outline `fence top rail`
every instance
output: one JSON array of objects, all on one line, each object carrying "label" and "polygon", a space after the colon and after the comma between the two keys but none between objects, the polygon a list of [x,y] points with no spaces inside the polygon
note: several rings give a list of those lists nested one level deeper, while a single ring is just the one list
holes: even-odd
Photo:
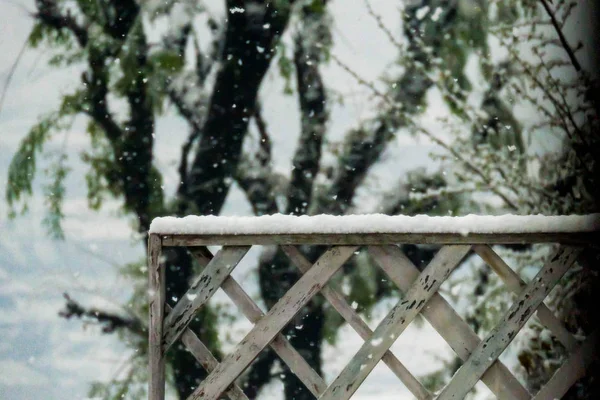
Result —
[{"label": "fence top rail", "polygon": [[431,243],[441,244],[460,243],[505,243],[535,243],[594,244],[600,237],[600,214],[551,216],[537,215],[511,215],[491,216],[469,215],[460,217],[419,215],[415,216],[373,214],[340,216],[325,215],[309,216],[295,216],[278,214],[258,217],[198,216],[187,216],[182,218],[164,217],[153,219],[148,233],[162,236],[163,245],[170,246],[223,244],[228,245],[271,244],[346,244]]}]

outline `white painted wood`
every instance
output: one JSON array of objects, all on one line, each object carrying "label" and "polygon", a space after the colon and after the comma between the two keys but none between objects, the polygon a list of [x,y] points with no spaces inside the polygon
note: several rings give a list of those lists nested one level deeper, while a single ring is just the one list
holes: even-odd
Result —
[{"label": "white painted wood", "polygon": [[215,292],[234,269],[250,248],[250,246],[233,246],[229,247],[223,247],[195,280],[188,291],[182,297],[165,320],[164,325],[164,334],[163,347],[165,351],[178,339],[185,330],[201,306],[206,303]]},{"label": "white painted wood", "polygon": [[484,373],[495,361],[501,354],[548,294],[558,281],[575,261],[581,251],[581,248],[561,247],[544,266],[536,276],[527,286],[507,312],[500,322],[474,351],[466,362],[459,369],[450,382],[441,392],[436,399],[440,400],[463,399],[473,387]]},{"label": "white painted wood", "polygon": [[[207,372],[209,372],[215,369],[219,363],[218,361],[206,346],[202,342],[192,330],[187,328],[181,336],[181,341]],[[249,400],[240,387],[235,382],[228,390],[226,394],[230,400]],[[165,310],[167,314],[173,309],[167,304],[165,304]]]},{"label": "white painted wood", "polygon": [[160,264],[161,248],[161,238],[157,235],[149,235],[148,244],[149,297],[149,347],[148,351],[149,357],[149,375],[150,377],[148,395],[150,400],[164,400],[165,396],[165,362],[164,353],[161,345],[163,333],[163,327],[165,296],[165,276],[164,265]]},{"label": "white painted wood", "polygon": [[[342,294],[333,289],[329,284],[321,290],[321,293],[359,335],[364,340],[369,340],[373,333],[367,324],[347,302]],[[417,399],[422,400],[432,399],[432,395],[389,350],[383,355],[382,359],[386,364],[411,392]],[[282,246],[283,250],[293,263],[302,273],[306,273],[310,269],[311,264],[301,253],[295,246]]]},{"label": "white painted wood", "polygon": [[[473,249],[494,271],[503,281],[512,292],[518,294],[526,287],[526,283],[522,280],[518,274],[512,270],[504,260],[488,245],[474,245]],[[547,306],[542,302],[538,308],[536,314],[542,324],[548,328],[565,347],[570,352],[574,351],[577,347],[578,343],[574,336],[570,333]]]},{"label": "white painted wood", "polygon": [[536,395],[533,400],[559,399],[563,397],[571,386],[585,375],[587,367],[595,360],[598,360],[599,340],[600,331],[595,331],[586,338],[576,351],[572,353],[569,357],[540,391]]},{"label": "white painted wood", "polygon": [[[280,332],[270,344],[271,347],[282,360],[287,364],[290,369],[311,392],[317,398],[325,389],[327,385],[323,379],[306,361],[283,335]],[[258,306],[237,282],[233,277],[229,276],[225,280],[220,287],[242,312],[247,319],[255,324],[264,316],[263,312]],[[205,265],[211,258],[210,252],[205,248],[189,248],[190,251],[201,265]]]},{"label": "white painted wood", "polygon": [[[478,336],[471,328],[455,311],[439,293],[435,293],[421,312],[423,316],[432,326],[447,342],[461,360],[465,361],[481,341]],[[419,275],[419,270],[405,255],[397,246],[391,245],[389,246],[372,246],[368,248],[369,253],[390,279],[402,292],[406,292]],[[481,379],[491,391],[500,399],[510,399],[527,400],[531,398],[530,394],[517,379],[513,376],[508,368],[497,360],[486,372]]]},{"label": "white painted wood", "polygon": [[222,361],[216,369],[211,372],[208,376],[189,398],[191,400],[201,399],[208,400],[216,400],[223,392],[243,371],[289,322],[293,317],[325,284],[330,278],[352,255],[357,248],[356,246],[342,246],[329,249],[315,264],[271,309],[264,317],[260,319],[254,327],[238,345],[235,350]]},{"label": "white painted wood", "polygon": [[404,297],[386,316],[374,332],[370,340],[365,343],[358,352],[320,398],[320,400],[346,400],[350,398],[397,338],[418,314],[445,280],[470,250],[470,246],[461,245],[443,247],[434,257],[430,264],[426,267],[406,293]]}]

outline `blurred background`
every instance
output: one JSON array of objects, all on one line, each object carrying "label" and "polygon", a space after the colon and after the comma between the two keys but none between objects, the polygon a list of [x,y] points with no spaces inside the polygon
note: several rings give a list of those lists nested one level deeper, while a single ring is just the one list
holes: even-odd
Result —
[{"label": "blurred background", "polygon": [[[91,0],[0,0],[0,176],[3,193],[0,212],[0,399],[146,399],[147,304],[145,254],[146,232],[153,217],[172,215],[354,214],[365,213],[450,215],[481,214],[580,214],[598,212],[598,128],[597,7],[593,1],[527,0],[183,0],[179,1]],[[330,383],[362,344],[362,340],[321,300],[312,301],[285,331],[291,342]],[[481,260],[469,256],[440,291],[481,338],[485,336],[511,304],[512,295]],[[391,349],[430,390],[440,390],[461,364],[442,338],[425,322],[417,318]],[[533,318],[500,358],[533,393],[550,378],[565,356],[565,348]],[[401,295],[361,253],[334,277],[334,283],[374,328]],[[233,274],[264,310],[270,308],[299,277],[282,252],[255,247]],[[556,287],[547,303],[575,335],[587,336],[599,322],[594,307],[598,275],[576,266]],[[241,379],[249,398],[298,400],[313,398],[271,351],[264,352]],[[220,292],[194,321],[193,328],[216,355],[227,354],[251,327]],[[206,374],[182,347],[172,348],[168,371],[169,399],[184,399]],[[411,398],[410,394],[384,364],[378,366],[355,395],[358,400]],[[198,269],[187,252],[180,250],[165,253],[169,301],[174,304]],[[534,275],[552,249],[548,246],[511,246],[496,249],[526,280]],[[591,373],[564,398],[598,398],[597,374]],[[405,245],[403,249],[418,266],[426,265],[437,248]],[[474,399],[495,397],[480,383],[471,394]],[[323,249],[302,249],[314,261]]]}]

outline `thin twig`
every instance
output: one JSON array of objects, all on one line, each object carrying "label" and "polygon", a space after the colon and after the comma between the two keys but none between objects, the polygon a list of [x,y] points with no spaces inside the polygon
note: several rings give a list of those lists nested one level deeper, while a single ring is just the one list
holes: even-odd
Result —
[{"label": "thin twig", "polygon": [[582,68],[566,38],[563,33],[559,23],[555,15],[547,1],[548,0],[540,0],[541,3],[549,17],[559,37],[559,39],[564,49],[568,55],[570,59],[573,66],[577,72],[581,72]]},{"label": "thin twig", "polygon": [[353,77],[360,84],[368,88],[378,97],[383,98],[388,97],[382,93],[372,84],[368,82],[357,74],[356,72],[351,69],[344,63],[334,54],[331,54],[331,57],[335,62],[339,66]]},{"label": "thin twig", "polygon": [[375,20],[380,29],[385,33],[391,43],[399,49],[402,49],[403,47],[401,43],[397,41],[395,37],[383,22],[381,17],[375,13],[370,4],[368,0],[364,0],[364,2],[368,12]]},{"label": "thin twig", "polygon": [[59,312],[59,315],[64,318],[69,319],[72,317],[85,318],[90,318],[97,321],[101,325],[103,325],[102,333],[113,333],[116,329],[125,328],[138,335],[143,337],[146,334],[144,330],[142,322],[136,318],[129,318],[93,308],[87,309],[73,299],[65,292],[63,295],[66,301],[65,308]]},{"label": "thin twig", "polygon": [[0,99],[0,115],[1,115],[4,103],[8,89],[13,77],[17,67],[27,47],[28,43],[28,39],[26,39],[23,44],[7,75]]},{"label": "thin twig", "polygon": [[485,174],[485,173],[478,168],[468,160],[463,157],[462,155],[449,145],[427,130],[421,127],[417,127],[417,130],[422,133],[435,143],[441,147],[448,151],[465,165],[469,169],[481,178],[485,182],[489,185],[493,193],[500,197],[507,205],[515,210],[519,210],[519,207],[503,193],[497,188],[491,185],[491,181]]},{"label": "thin twig", "polygon": [[[519,209],[516,203],[515,203],[499,190],[491,185],[491,180],[478,168],[453,148],[442,140],[424,128],[416,125],[411,120],[407,118],[407,124],[411,125],[417,131],[426,136],[435,143],[449,152],[464,164],[469,169],[477,175],[487,184],[492,188],[492,192],[501,198],[506,204],[508,206],[515,210]],[[401,112],[403,112],[402,108],[395,102],[386,95],[377,90],[373,85],[369,83],[353,71],[333,54],[330,56],[338,65],[351,75],[361,84],[367,87],[373,91],[375,95],[381,99],[393,108]]]}]

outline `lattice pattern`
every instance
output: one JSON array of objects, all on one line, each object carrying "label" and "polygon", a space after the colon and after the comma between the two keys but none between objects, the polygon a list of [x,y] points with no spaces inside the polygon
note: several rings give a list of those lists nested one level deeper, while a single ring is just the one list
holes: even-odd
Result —
[{"label": "lattice pattern", "polygon": [[[543,303],[545,297],[574,262],[582,250],[578,247],[560,247],[533,279],[528,285],[487,245],[445,245],[421,273],[396,245],[371,245],[366,249],[378,265],[403,294],[402,300],[393,307],[373,332],[341,294],[327,284],[330,279],[360,246],[344,245],[331,247],[312,265],[294,245],[282,245],[283,250],[303,276],[265,315],[230,274],[252,246],[225,246],[214,256],[204,247],[189,247],[190,251],[199,263],[206,266],[187,292],[172,310],[165,304],[163,268],[159,264],[161,241],[159,236],[151,235],[149,242],[150,288],[152,294],[150,308],[150,400],[164,400],[164,354],[178,338],[210,374],[189,398],[215,400],[225,393],[229,399],[248,399],[235,381],[263,350],[269,345],[316,398],[325,400],[350,398],[381,359],[417,399],[462,399],[480,379],[499,399],[542,399],[559,398],[583,375],[598,342],[596,333],[579,343]],[[365,341],[361,348],[333,382],[329,386],[309,365],[280,332],[319,291]],[[498,324],[483,341],[436,291],[471,250],[475,252],[495,271],[517,298]],[[437,396],[429,392],[390,351],[392,344],[418,314],[422,315],[446,341],[464,363],[447,386]],[[498,359],[516,334],[536,311],[541,322],[549,329],[571,354],[564,364],[534,398]],[[219,362],[187,326],[196,313],[220,287],[254,326],[232,353]]]}]

